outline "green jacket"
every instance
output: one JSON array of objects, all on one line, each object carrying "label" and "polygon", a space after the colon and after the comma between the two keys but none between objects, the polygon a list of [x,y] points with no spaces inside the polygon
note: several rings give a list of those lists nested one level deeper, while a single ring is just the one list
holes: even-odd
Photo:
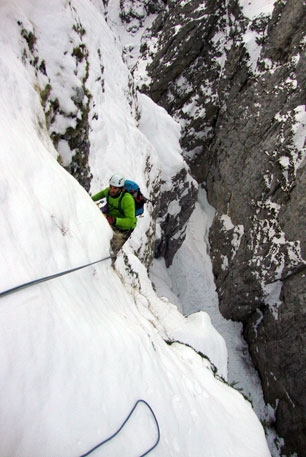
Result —
[{"label": "green jacket", "polygon": [[108,214],[116,218],[114,225],[121,230],[132,230],[136,227],[137,219],[135,213],[135,201],[133,197],[130,193],[126,192],[120,193],[118,197],[114,198],[109,195],[109,186],[103,190],[99,192],[91,197],[93,201],[97,201],[103,198],[107,198],[108,210]]}]

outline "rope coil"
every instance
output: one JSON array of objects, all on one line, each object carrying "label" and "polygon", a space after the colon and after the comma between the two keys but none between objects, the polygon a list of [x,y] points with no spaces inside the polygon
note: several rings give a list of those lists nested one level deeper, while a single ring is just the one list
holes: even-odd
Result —
[{"label": "rope coil", "polygon": [[[144,400],[139,399],[135,404],[127,417],[117,431],[109,437],[98,444],[91,449],[86,453],[79,457],[87,457],[100,447],[110,441],[116,436],[118,435],[125,425],[129,420],[136,409],[139,403],[145,404],[150,411],[154,419],[156,427],[157,432],[157,436],[156,440],[152,446],[144,453],[138,457],[144,457],[150,453],[158,444],[160,440],[160,430],[158,422],[154,412],[150,405]],[[0,298],[19,291],[28,287],[60,277],[85,268],[109,259],[113,259],[112,255],[107,257],[103,258],[96,261],[67,270],[54,274],[34,280],[28,282],[14,287],[0,293]]]},{"label": "rope coil", "polygon": [[157,431],[157,437],[155,443],[151,446],[149,450],[139,456],[139,457],[143,457],[149,454],[158,444],[160,440],[160,430],[158,422],[154,412],[150,405],[144,400],[140,399],[139,398],[131,410],[129,414],[117,431],[114,433],[109,437],[100,443],[95,446],[86,453],[80,456],[81,457],[86,457],[88,456],[100,447],[104,445],[106,443],[110,441],[116,436],[118,435],[125,425],[129,420],[140,402],[146,405],[150,411],[154,419]]}]

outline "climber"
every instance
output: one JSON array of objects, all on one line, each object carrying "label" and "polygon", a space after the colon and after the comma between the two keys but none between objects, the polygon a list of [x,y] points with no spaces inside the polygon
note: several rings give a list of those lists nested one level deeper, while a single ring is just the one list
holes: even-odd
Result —
[{"label": "climber", "polygon": [[132,233],[137,223],[137,219],[135,213],[135,201],[133,197],[130,193],[126,192],[124,188],[125,180],[120,174],[114,174],[109,181],[109,186],[92,196],[92,200],[96,202],[106,197],[106,204],[102,209],[103,212],[108,222],[111,226],[114,232],[114,235],[111,244],[115,256],[122,246]]}]

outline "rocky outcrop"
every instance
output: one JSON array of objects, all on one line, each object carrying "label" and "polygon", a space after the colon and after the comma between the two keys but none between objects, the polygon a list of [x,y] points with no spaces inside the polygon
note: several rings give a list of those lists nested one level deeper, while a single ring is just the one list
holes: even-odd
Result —
[{"label": "rocky outcrop", "polygon": [[[89,192],[92,176],[88,162],[90,148],[89,131],[90,133],[89,117],[92,101],[92,95],[86,86],[89,73],[88,50],[84,40],[85,30],[76,16],[71,32],[71,37],[68,43],[63,43],[63,55],[69,56],[74,63],[74,68],[64,69],[68,72],[73,69],[75,81],[75,87],[68,87],[60,93],[53,88],[59,85],[57,80],[62,78],[60,71],[55,75],[49,75],[49,61],[44,55],[44,49],[39,50],[37,43],[36,30],[32,25],[27,27],[19,20],[20,34],[24,41],[24,46],[22,58],[25,65],[28,64],[33,67],[36,79],[36,89],[39,93],[46,120],[46,126],[51,139],[58,153],[58,160],[75,179]],[[66,97],[66,93],[71,93],[71,103],[68,110]],[[65,87],[65,82],[61,81],[62,86]],[[69,8],[74,9],[69,4]]]},{"label": "rocky outcrop", "polygon": [[211,254],[221,310],[225,317],[243,322],[245,336],[249,344],[252,357],[261,377],[266,400],[275,408],[276,426],[279,433],[285,440],[286,450],[305,457],[306,441],[306,391],[305,387],[306,353],[306,319],[305,311],[306,285],[306,236],[305,232],[306,178],[305,140],[306,124],[305,104],[306,98],[306,65],[305,46],[306,14],[305,5],[298,0],[276,1],[272,14],[263,14],[248,18],[237,2],[191,0],[187,2],[168,1],[146,34],[142,46],[143,57],[148,63],[149,83],[142,84],[142,89],[167,110],[182,126],[182,145],[185,157],[197,181],[206,183],[209,201],[216,209],[216,216],[210,231]]},{"label": "rocky outcrop", "polygon": [[[172,179],[171,188],[163,193],[163,182],[161,188],[161,198],[157,216],[158,223],[160,227],[160,234],[157,238],[155,244],[154,254],[155,258],[164,257],[166,266],[169,267],[172,263],[174,255],[181,246],[185,238],[186,225],[188,220],[193,212],[197,195],[197,188],[188,175],[187,167],[180,170]],[[171,210],[174,204],[174,211]]]}]

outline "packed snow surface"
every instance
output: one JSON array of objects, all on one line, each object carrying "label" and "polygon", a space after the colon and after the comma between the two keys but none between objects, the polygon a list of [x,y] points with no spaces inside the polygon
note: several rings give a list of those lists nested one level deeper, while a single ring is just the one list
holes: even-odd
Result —
[{"label": "packed snow surface", "polygon": [[[151,405],[160,428],[160,441],[150,455],[165,457],[270,457],[263,429],[249,402],[219,377],[227,378],[227,351],[224,339],[215,328],[206,312],[198,311],[185,317],[169,299],[156,295],[146,269],[134,252],[145,241],[151,221],[149,204],[113,269],[109,256],[112,230],[86,191],[61,166],[47,130],[40,95],[47,82],[51,83],[53,96],[58,99],[62,108],[79,116],[72,98],[86,71],[71,58],[73,47],[79,44],[80,25],[87,31],[83,38],[88,50],[89,73],[86,83],[93,97],[90,120],[92,193],[106,185],[111,172],[120,171],[149,191],[150,187],[144,176],[146,164],[151,163],[146,177],[153,181],[161,174],[170,181],[174,166],[181,167],[182,160],[177,145],[178,126],[146,98],[131,95],[129,72],[121,58],[120,45],[105,20],[101,2],[81,0],[26,1],[20,2],[2,1],[0,7],[0,91],[1,95],[0,126],[1,243],[0,292],[36,279],[100,260],[101,262],[70,274],[0,297],[0,455],[4,457],[78,457],[117,431],[139,398]],[[143,455],[157,439],[157,429],[151,411],[142,402],[119,434],[91,455],[113,457]],[[166,122],[159,132],[160,140],[154,142],[148,129],[141,132],[135,119],[135,106],[148,118],[162,116]],[[45,64],[47,76],[36,71],[31,61],[34,52],[21,34],[22,30],[35,36],[35,53]],[[174,157],[170,164],[159,144],[164,144]],[[208,286],[207,303],[216,302],[215,293]],[[57,128],[64,127],[66,116],[58,113]],[[69,160],[68,145],[62,144],[62,159]],[[104,90],[100,87],[101,67],[99,59],[103,60]],[[217,367],[217,377],[210,361]]]}]

